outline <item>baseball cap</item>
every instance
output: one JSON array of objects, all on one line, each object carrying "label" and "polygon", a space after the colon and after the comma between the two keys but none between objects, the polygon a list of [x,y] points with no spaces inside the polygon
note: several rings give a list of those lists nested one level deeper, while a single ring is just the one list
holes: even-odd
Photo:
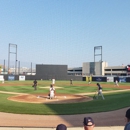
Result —
[{"label": "baseball cap", "polygon": [[126,112],[126,117],[130,119],[130,107]]},{"label": "baseball cap", "polygon": [[67,127],[63,124],[59,124],[58,126],[57,124],[56,130],[67,130]]},{"label": "baseball cap", "polygon": [[85,126],[90,126],[94,125],[94,122],[92,118],[90,117],[85,117],[83,122]]}]

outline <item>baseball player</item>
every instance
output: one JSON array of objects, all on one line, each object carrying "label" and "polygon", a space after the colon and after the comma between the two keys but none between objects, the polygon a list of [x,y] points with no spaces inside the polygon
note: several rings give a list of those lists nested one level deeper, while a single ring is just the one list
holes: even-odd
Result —
[{"label": "baseball player", "polygon": [[115,83],[116,86],[119,87],[118,80],[116,80]]},{"label": "baseball player", "polygon": [[49,98],[51,99],[55,97],[55,89],[52,84],[50,85]]},{"label": "baseball player", "polygon": [[37,90],[37,82],[36,78],[33,82],[33,86],[31,87],[34,87],[34,90]]},{"label": "baseball player", "polygon": [[52,85],[55,85],[55,78],[53,78],[52,81]]},{"label": "baseball player", "polygon": [[88,78],[88,85],[91,84],[90,78]]},{"label": "baseball player", "polygon": [[73,79],[70,79],[70,85],[73,85]]},{"label": "baseball player", "polygon": [[103,100],[105,99],[102,93],[102,88],[100,84],[98,83],[97,82],[98,90],[97,100],[100,94],[101,95]]}]

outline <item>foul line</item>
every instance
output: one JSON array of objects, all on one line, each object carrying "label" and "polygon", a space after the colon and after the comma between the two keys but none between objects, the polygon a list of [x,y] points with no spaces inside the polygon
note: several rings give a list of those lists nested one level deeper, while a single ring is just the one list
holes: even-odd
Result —
[{"label": "foul line", "polygon": [[[130,89],[125,89],[123,90],[118,90],[108,91],[104,91],[101,93],[112,93],[121,92],[130,91]],[[98,91],[94,92],[86,93],[80,93],[74,95],[89,95],[94,94]]]}]

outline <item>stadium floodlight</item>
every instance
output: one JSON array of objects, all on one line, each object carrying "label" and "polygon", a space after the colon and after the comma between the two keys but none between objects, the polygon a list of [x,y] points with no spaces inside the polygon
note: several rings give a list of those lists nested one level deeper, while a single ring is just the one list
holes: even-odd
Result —
[{"label": "stadium floodlight", "polygon": [[[96,70],[95,59],[96,56],[100,56],[101,58],[100,60],[101,64],[100,65],[101,69],[100,67],[101,73],[102,75],[102,46],[95,46],[94,49],[94,74],[95,76],[96,72],[95,68]],[[97,54],[96,55],[96,50],[101,50],[101,52]]]},{"label": "stadium floodlight", "polygon": [[[10,66],[10,54],[15,54],[15,75],[16,75],[17,61],[17,46],[18,45],[14,44],[9,43],[8,57],[8,72],[9,74]],[[11,47],[15,48],[15,51],[11,51]]]}]

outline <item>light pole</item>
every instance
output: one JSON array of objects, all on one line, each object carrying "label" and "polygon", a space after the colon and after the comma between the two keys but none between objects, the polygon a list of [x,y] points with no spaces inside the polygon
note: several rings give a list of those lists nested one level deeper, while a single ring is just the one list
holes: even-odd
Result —
[{"label": "light pole", "polygon": [[[10,63],[10,54],[15,54],[15,74],[16,76],[17,63],[17,46],[18,45],[14,44],[9,43],[8,57],[8,73],[9,75]],[[11,51],[11,47],[14,47],[15,49],[15,51],[13,51],[15,52]]]},{"label": "light pole", "polygon": [[[96,75],[96,69],[95,58],[96,56],[100,56],[101,57],[100,64],[100,72],[102,76],[102,47],[103,46],[95,46],[94,49],[94,75]],[[98,54],[96,54],[96,50],[101,50],[101,52]]]}]

